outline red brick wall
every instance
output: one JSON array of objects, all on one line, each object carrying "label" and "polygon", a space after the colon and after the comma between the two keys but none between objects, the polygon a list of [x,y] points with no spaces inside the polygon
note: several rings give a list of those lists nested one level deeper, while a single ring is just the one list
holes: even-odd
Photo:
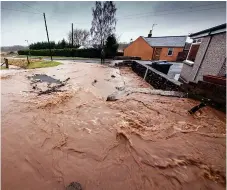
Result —
[{"label": "red brick wall", "polygon": [[163,47],[161,52],[160,59],[160,60],[175,61],[177,60],[178,53],[183,51],[183,47],[181,48],[173,48],[173,55],[169,56],[168,55],[168,47]]}]

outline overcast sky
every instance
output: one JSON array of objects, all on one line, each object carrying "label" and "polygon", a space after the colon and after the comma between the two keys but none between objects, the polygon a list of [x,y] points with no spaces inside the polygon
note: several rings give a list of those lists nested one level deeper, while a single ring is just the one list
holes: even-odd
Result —
[{"label": "overcast sky", "polygon": [[[211,1],[207,2],[157,2],[153,1],[149,2],[124,2],[116,1],[117,13],[117,18],[116,33],[120,40],[120,42],[129,42],[131,38],[134,40],[140,36],[146,36],[151,28],[153,23],[157,24],[154,29],[153,36],[186,35],[211,27],[221,24],[226,23],[226,2]],[[76,27],[90,30],[92,18],[92,8],[95,3],[94,1],[84,2],[77,1],[73,2],[54,1],[50,2],[33,2],[18,2],[20,1],[8,2],[1,2],[1,46],[18,45],[26,45],[25,39],[30,43],[38,41],[47,41],[44,22],[42,13],[45,11],[50,38],[53,41],[58,41],[64,38],[67,39],[67,34],[71,28],[71,23],[74,23],[74,29]],[[16,10],[25,11],[25,12],[14,11]]]}]

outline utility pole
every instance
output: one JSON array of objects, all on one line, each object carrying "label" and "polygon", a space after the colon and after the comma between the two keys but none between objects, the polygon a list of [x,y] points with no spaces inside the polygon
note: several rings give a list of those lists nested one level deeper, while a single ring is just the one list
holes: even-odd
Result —
[{"label": "utility pole", "polygon": [[72,49],[73,47],[73,22],[72,24]]},{"label": "utility pole", "polygon": [[47,26],[46,21],[45,13],[43,13],[45,25],[46,29],[47,37],[49,45],[50,54],[51,58],[51,61],[53,61],[52,56],[51,48],[49,38]]},{"label": "utility pole", "polygon": [[[27,42],[29,50],[29,57],[30,55],[30,51],[29,44],[28,40],[24,40]],[[27,58],[28,66],[30,64],[29,59],[27,54]]]},{"label": "utility pole", "polygon": [[30,55],[30,51],[29,44],[28,40],[24,40],[27,42],[29,50],[29,57]]}]

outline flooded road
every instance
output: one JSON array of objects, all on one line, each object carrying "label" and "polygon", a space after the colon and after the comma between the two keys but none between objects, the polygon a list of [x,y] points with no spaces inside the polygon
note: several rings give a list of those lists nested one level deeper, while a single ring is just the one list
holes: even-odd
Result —
[{"label": "flooded road", "polygon": [[[79,182],[84,190],[116,190],[120,189],[129,190],[173,189],[225,189],[226,152],[225,135],[225,114],[208,107],[203,108],[194,115],[189,115],[187,111],[199,103],[185,98],[169,97],[139,93],[133,93],[113,102],[106,102],[107,96],[121,87],[137,88],[153,88],[128,69],[118,69],[96,64],[72,63],[68,61],[61,61],[65,64],[56,67],[4,73],[1,77],[2,139],[2,189],[12,190],[16,189],[23,190],[27,189],[32,190],[63,190],[71,181]],[[60,92],[55,92],[50,94],[38,96],[33,90],[27,77],[36,74],[44,74],[63,81],[70,76],[70,79]]]}]

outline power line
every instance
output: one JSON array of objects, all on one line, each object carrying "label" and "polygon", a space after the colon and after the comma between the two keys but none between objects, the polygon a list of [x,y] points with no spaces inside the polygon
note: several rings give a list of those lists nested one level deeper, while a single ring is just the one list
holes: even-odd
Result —
[{"label": "power line", "polygon": [[[168,9],[159,11],[155,11],[144,13],[140,14],[142,13],[136,14],[127,15],[120,17],[117,18],[123,18],[131,16],[144,15],[151,14],[152,13],[156,13],[170,11],[180,10],[185,9],[187,9],[196,8],[192,6],[189,7],[182,8],[176,9],[170,9],[172,10]],[[220,3],[216,4],[218,3],[211,3],[213,4],[201,5],[195,7],[197,8],[198,7],[202,7],[214,5],[220,5]]]},{"label": "power line", "polygon": [[22,2],[18,2],[34,10],[40,12],[38,13],[42,13],[40,11],[26,4]]},{"label": "power line", "polygon": [[33,14],[40,14],[42,13],[38,13],[26,11],[18,10],[5,8],[0,8],[3,10],[8,10],[15,11],[28,13]]},{"label": "power line", "polygon": [[[215,8],[201,9],[194,10],[190,10],[174,12],[168,13],[156,14],[150,15],[150,16],[157,17],[164,15],[175,14],[181,13],[194,12],[203,11],[217,9],[222,9],[226,7],[217,7]],[[140,18],[147,17],[148,15],[144,16],[134,17],[126,18],[118,19],[118,20],[122,21],[120,20],[132,19],[136,19]],[[77,24],[87,24],[87,22],[82,22],[80,23],[74,23]]]},{"label": "power line", "polygon": [[155,16],[153,17],[159,16],[173,14],[183,13],[190,12],[195,12],[199,11],[208,10],[219,9],[224,8],[226,7],[219,7],[215,8],[203,9],[196,10],[184,11],[171,13],[161,14],[157,14],[142,16],[137,17],[123,18],[118,20],[134,19],[141,18],[149,16]]},{"label": "power line", "polygon": [[[204,21],[204,18],[200,19],[201,17],[196,18],[198,19],[191,19],[186,21],[189,22],[196,21],[200,22]],[[129,26],[125,26],[124,30],[126,27],[126,29],[130,29],[135,28],[135,25],[131,25]],[[213,15],[212,18],[219,17],[219,15]],[[137,27],[144,28],[145,28],[144,24],[143,26],[138,25],[140,26]],[[174,20],[176,21],[173,22],[180,23],[178,21],[180,20]],[[185,20],[181,20],[179,21],[181,22],[185,22]],[[160,23],[161,24],[157,24],[160,26],[161,25],[164,25]],[[225,11],[221,11],[219,12],[223,12]]]},{"label": "power line", "polygon": [[[226,7],[218,7],[214,8],[203,9],[191,10],[186,10],[182,11],[166,13],[158,14],[152,14],[141,16],[135,17],[131,17],[127,18],[117,19],[121,21],[122,20],[132,19],[136,19],[145,17],[150,16],[156,17],[164,15],[175,14],[181,13],[194,12],[203,11],[217,9],[221,9]],[[80,23],[74,23],[77,24],[87,24],[87,22],[82,22]],[[213,4],[208,4],[211,5],[215,5]],[[163,11],[161,12],[165,12],[167,11]],[[207,4],[206,6],[208,6]],[[189,9],[188,7],[187,9]],[[181,8],[180,10],[182,10]],[[174,9],[173,11],[175,11]]]},{"label": "power line", "polygon": [[[141,14],[142,13],[138,14],[131,14],[132,16],[141,15],[142,15],[141,17],[143,17],[150,16],[146,14],[157,13],[171,11],[173,11],[185,9],[191,9],[194,7],[192,6],[189,7],[183,8],[178,9],[164,10],[156,12],[152,11],[154,12],[149,12]],[[211,3],[213,4],[202,5],[196,6],[196,8],[198,7],[202,7],[214,5],[220,5],[220,3]],[[116,18],[120,20],[126,19],[129,19],[134,18],[134,17],[131,17],[127,18],[127,16],[129,16],[131,15],[127,15],[126,18],[124,17],[126,16],[118,17]],[[87,22],[76,22],[78,23],[74,23],[77,24],[87,24]],[[168,13],[171,14],[176,14],[174,13]],[[136,18],[141,18],[139,17],[135,17]],[[59,12],[62,13],[64,12]],[[211,9],[213,9],[212,7]],[[205,8],[204,10],[206,10]],[[208,10],[210,10],[209,8]]]}]

